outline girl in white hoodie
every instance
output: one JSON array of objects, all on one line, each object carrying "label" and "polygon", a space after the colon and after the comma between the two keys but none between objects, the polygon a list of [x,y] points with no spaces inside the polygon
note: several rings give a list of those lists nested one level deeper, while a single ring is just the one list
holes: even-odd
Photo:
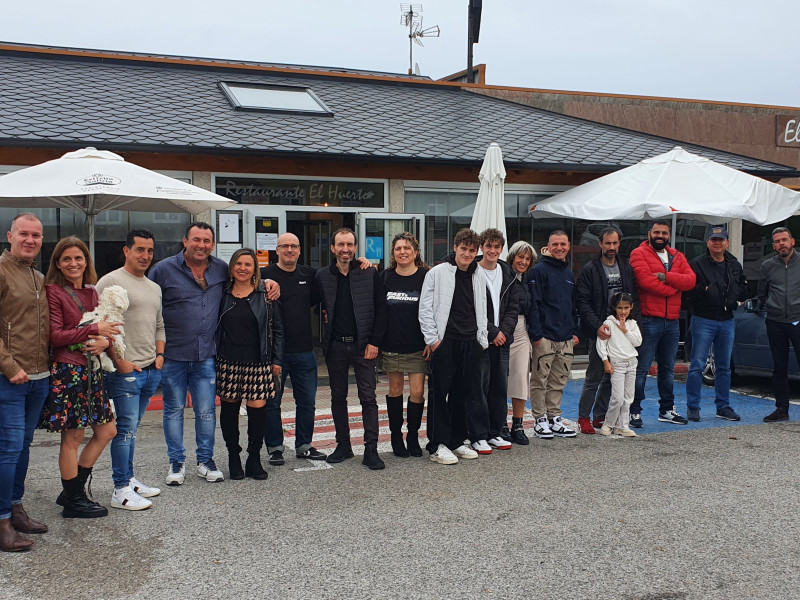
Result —
[{"label": "girl in white hoodie", "polygon": [[626,437],[635,437],[636,433],[629,428],[629,409],[633,400],[637,365],[637,348],[642,342],[641,333],[635,320],[628,318],[633,310],[633,302],[630,294],[622,292],[614,295],[609,302],[612,314],[604,321],[611,333],[611,337],[606,340],[597,339],[596,345],[598,354],[603,361],[605,372],[609,373],[612,388],[610,401],[605,421],[599,433],[606,436],[613,433]]}]

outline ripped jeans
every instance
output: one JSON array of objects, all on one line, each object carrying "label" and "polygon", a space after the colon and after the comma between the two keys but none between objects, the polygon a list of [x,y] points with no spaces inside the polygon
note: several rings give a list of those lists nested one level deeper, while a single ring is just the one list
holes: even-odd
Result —
[{"label": "ripped jeans", "polygon": [[150,399],[156,391],[161,379],[161,371],[152,367],[139,372],[135,371],[125,374],[115,373],[106,373],[105,378],[106,391],[115,408],[117,433],[111,442],[110,449],[113,482],[116,489],[120,489],[128,485],[134,475],[133,462],[138,427],[145,413]]},{"label": "ripped jeans", "polygon": [[191,392],[192,405],[195,417],[195,435],[197,464],[205,463],[213,459],[216,418],[215,407],[216,385],[215,360],[213,357],[202,361],[181,361],[166,359],[162,368],[163,412],[163,428],[170,464],[187,462],[183,431],[184,414],[187,398],[187,391]]}]

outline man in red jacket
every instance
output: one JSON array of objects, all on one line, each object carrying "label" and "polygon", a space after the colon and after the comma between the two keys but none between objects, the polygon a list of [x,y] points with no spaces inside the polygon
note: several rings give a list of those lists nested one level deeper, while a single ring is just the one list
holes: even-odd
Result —
[{"label": "man in red jacket", "polygon": [[639,350],[634,399],[630,409],[630,427],[642,428],[641,403],[645,395],[645,385],[648,372],[654,358],[658,363],[659,421],[682,425],[687,423],[687,419],[677,413],[674,406],[674,366],[679,340],[679,325],[678,321],[681,305],[681,293],[692,289],[695,285],[696,277],[683,254],[668,246],[670,238],[670,222],[665,220],[654,220],[648,233],[648,239],[631,252],[630,261],[639,295],[641,314],[640,327],[643,339]]}]

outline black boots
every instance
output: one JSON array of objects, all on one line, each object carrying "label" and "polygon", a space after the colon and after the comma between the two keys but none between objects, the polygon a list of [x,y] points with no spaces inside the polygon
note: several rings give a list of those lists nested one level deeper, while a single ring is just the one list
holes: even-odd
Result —
[{"label": "black boots", "polygon": [[241,462],[240,453],[242,449],[239,444],[239,404],[232,402],[221,402],[220,413],[220,427],[228,452],[228,457],[229,477],[233,480],[239,480],[244,479],[245,475]]},{"label": "black boots", "polygon": [[512,418],[511,441],[516,444],[523,445],[529,445],[529,440],[525,433],[523,425],[523,418]]},{"label": "black boots", "polygon": [[354,453],[353,453],[351,444],[349,441],[345,443],[339,443],[331,454],[326,458],[326,462],[330,464],[337,464],[347,459],[350,459],[354,457]]},{"label": "black boots", "polygon": [[91,476],[92,468],[78,466],[78,476],[69,480],[61,479],[62,483],[63,491],[60,497],[63,502],[63,507],[62,516],[65,518],[94,518],[107,516],[108,512],[107,508],[89,499],[86,494],[85,485]]},{"label": "black boots", "polygon": [[388,418],[391,435],[391,443],[394,455],[400,457],[404,458],[409,456],[409,452],[404,444],[402,431],[403,419],[403,396],[386,396],[386,397]]},{"label": "black boots", "polygon": [[260,458],[260,452],[262,447],[266,425],[266,407],[262,407],[256,408],[247,406],[248,422],[248,457],[245,464],[245,476],[258,480],[267,480],[268,474],[263,468]]},{"label": "black boots", "polygon": [[371,445],[366,445],[362,464],[372,470],[380,470],[385,468],[385,464],[378,454],[376,446]]},{"label": "black boots", "polygon": [[424,398],[421,398],[421,403],[413,403],[409,396],[407,407],[407,424],[406,445],[409,454],[414,457],[422,457],[422,450],[418,441],[418,433],[421,425],[424,408]]}]

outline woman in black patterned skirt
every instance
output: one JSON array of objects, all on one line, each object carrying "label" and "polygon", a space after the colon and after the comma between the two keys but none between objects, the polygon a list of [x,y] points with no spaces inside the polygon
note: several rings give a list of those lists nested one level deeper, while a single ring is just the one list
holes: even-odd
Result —
[{"label": "woman in black patterned skirt", "polygon": [[[216,334],[216,363],[217,393],[221,399],[220,425],[229,455],[229,475],[231,479],[242,479],[246,476],[261,480],[268,476],[261,463],[260,456],[266,425],[266,401],[274,396],[280,383],[284,336],[279,302],[267,300],[264,284],[260,279],[256,253],[251,249],[245,248],[234,252],[229,264],[229,283],[224,290]],[[239,433],[239,407],[244,399],[248,418],[248,458],[243,471],[240,458]]]}]

